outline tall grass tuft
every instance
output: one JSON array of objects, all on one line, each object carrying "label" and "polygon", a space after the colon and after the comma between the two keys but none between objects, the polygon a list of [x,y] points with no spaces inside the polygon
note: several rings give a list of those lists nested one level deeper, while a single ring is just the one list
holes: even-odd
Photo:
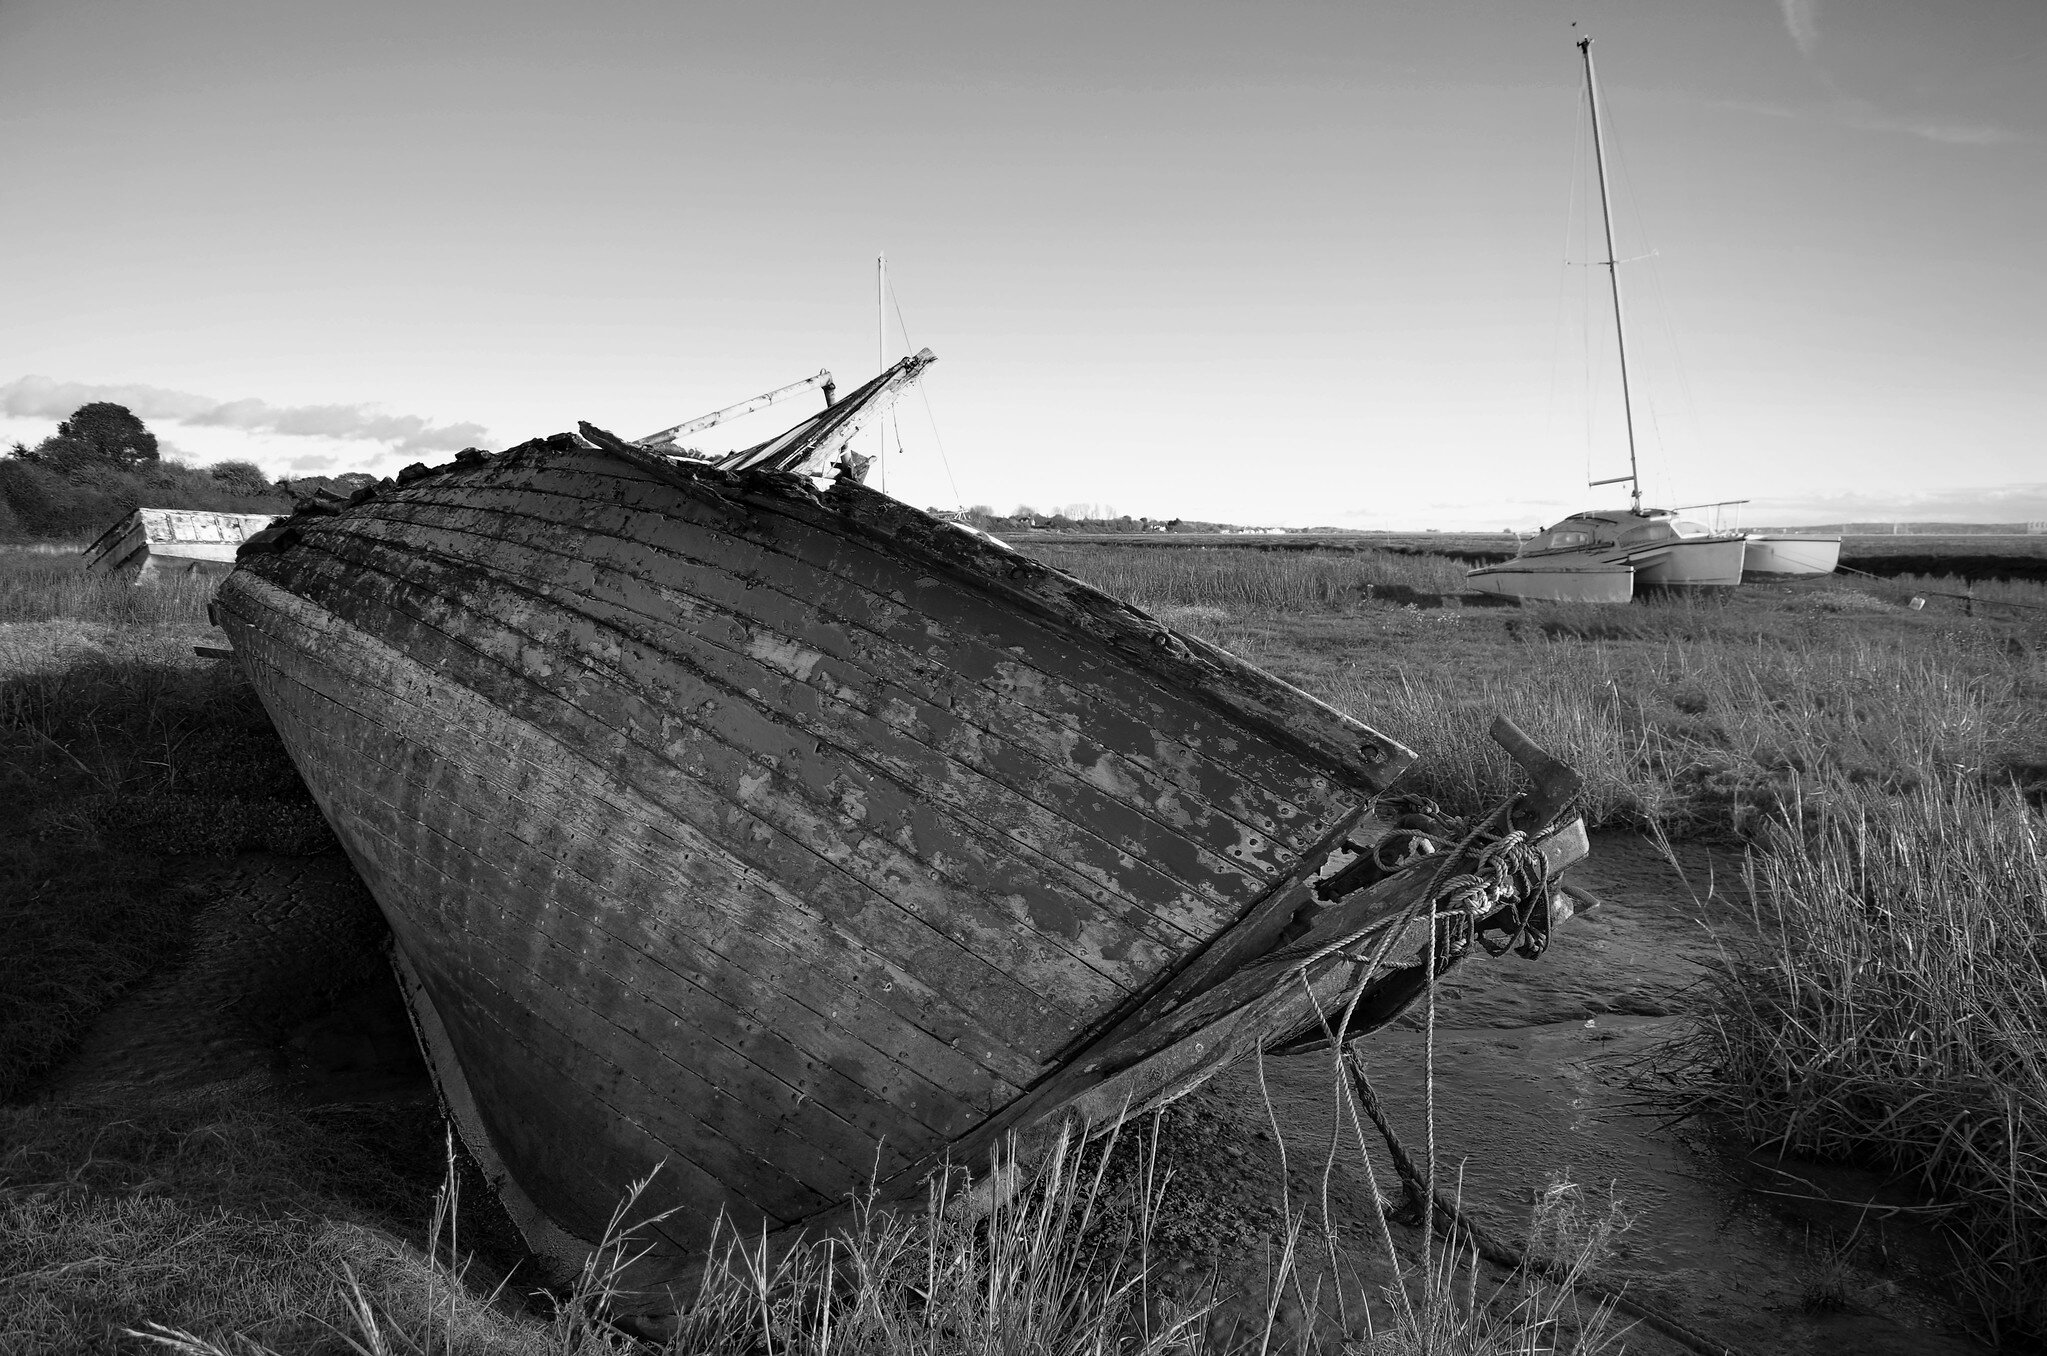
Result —
[{"label": "tall grass tuft", "polygon": [[[965,1356],[986,1352],[1052,1356],[1056,1353],[1119,1352],[1135,1356],[1203,1349],[1207,1303],[1195,1294],[1165,1288],[1149,1251],[1149,1221],[1159,1207],[1164,1175],[1154,1173],[1132,1201],[1115,1200],[1102,1188],[1107,1155],[1085,1153],[1071,1140],[1059,1143],[1019,1190],[1000,1196],[983,1218],[934,1186],[925,1211],[909,1215],[867,1209],[847,1235],[819,1239],[771,1261],[764,1242],[728,1236],[713,1246],[711,1261],[665,1350],[695,1356],[738,1356],[771,1348],[806,1356]],[[1014,1174],[1014,1165],[997,1165],[996,1175]]]},{"label": "tall grass tuft", "polygon": [[1877,1163],[1917,1180],[1952,1209],[1946,1218],[1961,1257],[1954,1276],[2001,1334],[2047,1335],[2047,818],[2011,792],[1958,779],[1933,781],[1902,797],[1860,793],[1823,808],[1795,805],[1773,822],[1767,847],[1748,862],[1749,885],[1766,943],[1730,951],[1700,1047],[1712,1084],[1708,1100],[1736,1119],[1752,1141],[1802,1155]]},{"label": "tall grass tuft", "polygon": [[1936,781],[2005,782],[2047,768],[2047,727],[2028,659],[1993,647],[1912,645],[1856,639],[1745,647],[1677,642],[1645,651],[1563,638],[1524,646],[1512,672],[1477,671],[1460,682],[1332,682],[1318,693],[1339,706],[1359,710],[1409,741],[1421,756],[1410,786],[1462,814],[1495,802],[1513,789],[1511,764],[1485,733],[1494,712],[1505,714],[1586,777],[1583,811],[1592,826],[1656,826],[1679,832],[1750,836],[1794,797],[1820,804],[1863,788],[1903,794]]},{"label": "tall grass tuft", "polygon": [[1147,548],[1029,543],[1022,550],[1143,609],[1209,607],[1256,615],[1347,611],[1378,598],[1404,602],[1419,594],[1438,595],[1463,589],[1465,566],[1446,558],[1375,551],[1272,551],[1237,548]]},{"label": "tall grass tuft", "polygon": [[[45,1352],[168,1351],[184,1356],[596,1356],[758,1356],[1284,1356],[1334,1348],[1392,1356],[1453,1352],[1468,1356],[1597,1355],[1617,1346],[1613,1306],[1576,1290],[1604,1264],[1624,1217],[1560,1178],[1537,1196],[1530,1239],[1547,1273],[1489,1282],[1472,1256],[1449,1249],[1425,1264],[1397,1259],[1388,1291],[1347,1314],[1288,1245],[1256,1294],[1231,1298],[1211,1276],[1187,1272],[1157,1247],[1154,1230],[1175,1187],[1154,1136],[1126,1131],[1118,1144],[1062,1142],[1028,1171],[995,1167],[1014,1189],[980,1205],[935,1184],[923,1210],[860,1209],[850,1229],[783,1248],[727,1230],[714,1239],[671,1317],[651,1323],[619,1318],[648,1308],[625,1284],[658,1217],[636,1215],[641,1181],[626,1194],[592,1259],[566,1287],[530,1307],[462,1250],[454,1148],[421,1248],[405,1242],[342,1192],[363,1170],[287,1116],[240,1109],[113,1127],[78,1167],[74,1136],[91,1130],[79,1109],[11,1111],[31,1148],[0,1163],[0,1348]],[[1300,1239],[1308,1222],[1294,1218],[1287,1237]]]},{"label": "tall grass tuft", "polygon": [[206,608],[220,581],[220,576],[201,574],[171,574],[136,584],[118,576],[86,572],[76,554],[61,554],[14,547],[0,548],[0,622],[43,622],[62,618],[103,623],[187,623],[206,624]]}]

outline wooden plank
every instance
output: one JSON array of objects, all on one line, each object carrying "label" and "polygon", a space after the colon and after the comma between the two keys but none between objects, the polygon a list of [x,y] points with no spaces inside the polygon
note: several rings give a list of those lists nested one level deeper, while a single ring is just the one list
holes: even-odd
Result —
[{"label": "wooden plank", "polygon": [[[1211,646],[1170,635],[1146,614],[1062,573],[1042,566],[1018,570],[1024,558],[851,480],[837,480],[823,499],[788,478],[740,477],[741,497],[752,514],[775,513],[823,529],[807,540],[847,539],[849,526],[894,557],[912,556],[924,565],[1055,623],[1061,632],[1087,634],[1120,651],[1127,665],[1159,678],[1169,691],[1193,694],[1232,717],[1260,727],[1266,738],[1324,764],[1333,776],[1370,794],[1385,790],[1413,760],[1413,752],[1320,701]],[[703,479],[703,474],[621,446],[576,457],[576,465],[600,469],[607,460],[622,478]],[[558,453],[550,461],[557,466],[568,457]]]},{"label": "wooden plank", "polygon": [[[1028,742],[1047,761],[1112,789],[1124,783],[1149,791],[1155,811],[1171,820],[1184,796],[1234,819],[1245,829],[1296,847],[1313,840],[1318,827],[1301,807],[1266,790],[1240,769],[1221,767],[1152,726],[1150,718],[1121,713],[1130,740],[1085,739],[1076,710],[1100,718],[1114,694],[1088,694],[1044,674],[1022,690],[1054,695],[1059,705],[1042,712],[1010,696],[1007,686],[983,685],[968,672],[1016,665],[1018,647],[996,648],[977,660],[965,656],[983,642],[972,636],[947,636],[948,651],[898,603],[817,575],[801,585],[769,578],[762,568],[774,555],[750,541],[709,539],[664,515],[571,498],[562,513],[575,523],[538,528],[511,507],[564,496],[535,489],[438,491],[429,485],[368,507],[373,517],[499,537],[518,531],[530,545],[568,559],[585,558],[628,573],[661,577],[663,601],[693,627],[726,618],[739,617],[772,626],[874,679],[862,686],[902,688],[994,736]],[[694,555],[715,544],[717,562]],[[1147,758],[1143,750],[1159,743],[1159,756]],[[826,595],[833,595],[838,611],[825,610]]]},{"label": "wooden plank", "polygon": [[415,952],[414,957],[435,996],[478,1102],[511,1163],[516,1164],[522,1189],[569,1232],[581,1236],[599,1235],[626,1186],[658,1162],[664,1165],[646,1204],[657,1209],[680,1207],[689,1233],[707,1235],[721,1206],[768,1222],[802,1217],[800,1213],[776,1214],[751,1201],[731,1183],[721,1182],[689,1159],[683,1149],[600,1095],[588,1100],[596,1115],[573,1120],[562,1115],[562,1089],[587,1070],[558,1053],[521,1044],[521,1034],[478,1005],[466,979],[458,984],[425,967],[431,962]]},{"label": "wooden plank", "polygon": [[1364,812],[1360,810],[1335,827],[1304,860],[1294,876],[1276,884],[1235,927],[1216,936],[1136,1006],[1102,1031],[1099,1040],[1110,1042],[1149,1028],[1171,1010],[1195,997],[1270,951],[1301,908],[1315,902],[1316,878],[1323,865],[1351,835]]},{"label": "wooden plank", "polygon": [[[432,560],[485,564],[490,572],[686,668],[682,682],[701,672],[707,687],[675,697],[683,707],[729,698],[748,701],[832,743],[838,756],[878,762],[917,793],[952,805],[987,830],[1036,849],[1046,861],[1081,877],[1073,885],[1096,903],[1116,911],[1126,902],[1151,911],[1115,916],[1178,950],[1226,922],[1281,864],[1275,845],[1205,807],[1184,807],[1171,823],[1102,790],[1102,778],[1084,779],[960,721],[943,710],[853,668],[843,670],[802,638],[785,637],[756,622],[721,614],[713,626],[700,613],[687,629],[653,615],[663,592],[640,579],[497,539],[473,538],[483,551],[444,557],[438,537],[422,537],[420,527],[377,523],[379,539],[404,541],[408,550]],[[1165,876],[1174,894],[1135,896],[1124,880]],[[1066,839],[1079,834],[1101,847],[1073,855],[1065,842],[1047,849],[1041,839],[1055,833]],[[571,634],[560,641],[580,648],[588,664],[603,666],[604,656]],[[1189,899],[1184,889],[1201,889],[1204,899]],[[614,601],[614,596],[634,597],[636,606]]]},{"label": "wooden plank", "polygon": [[[589,1130],[612,1112],[630,1118],[711,1180],[786,1218],[843,1195],[843,1183],[864,1181],[873,1164],[854,1153],[852,1167],[778,1121],[753,1099],[763,1092],[757,1081],[735,1092],[646,1042],[643,1033],[619,1022],[637,1016],[629,1006],[604,1011],[564,985],[530,982],[530,972],[502,962],[479,933],[432,925],[418,913],[401,914],[397,934],[425,975],[459,973],[465,1009],[485,1014],[506,1033],[505,1040],[485,1051],[465,1050],[465,1069],[526,1055],[549,1060],[563,1075],[545,1105],[550,1117]],[[419,878],[433,866],[385,828],[365,819],[357,823],[351,846],[373,884]],[[722,1078],[736,1078],[736,1071],[707,1056],[704,1065]],[[592,978],[588,971],[569,981],[582,988]],[[449,1012],[437,989],[437,1007]],[[464,882],[443,878],[459,891]],[[634,1166],[641,1173],[653,1159]]]},{"label": "wooden plank", "polygon": [[[530,600],[507,599],[485,583],[458,598],[455,578],[412,587],[359,558],[340,568],[309,558],[301,564],[301,579],[324,575],[318,591],[382,635],[404,634],[407,652],[432,661],[497,701],[530,706],[537,693],[556,699],[544,720],[579,744],[605,743],[615,773],[687,777],[692,792],[719,794],[797,837],[807,847],[1013,974],[1046,1001],[1063,1006],[1111,1004],[1150,968],[1129,932],[1047,898],[1043,880],[1018,874],[1013,856],[992,857],[964,838],[950,837],[922,861],[865,822],[871,806],[913,814],[908,794],[861,767],[818,756],[814,742],[793,737],[788,725],[738,703],[658,705],[640,694],[650,685],[643,654],[639,681],[583,667],[559,640],[535,636],[523,628],[546,625]],[[921,822],[926,834],[937,837],[950,826],[933,815]],[[421,562],[410,557],[395,563],[417,573]],[[965,868],[940,869],[941,859],[966,862]]]},{"label": "wooden plank", "polygon": [[[735,713],[707,727],[741,758],[788,745],[787,725],[811,735],[817,746],[780,758],[784,768],[820,761],[843,786],[825,808],[839,810],[850,797],[867,826],[967,890],[985,889],[985,879],[958,879],[957,862],[1004,875],[1020,867],[1034,872],[1044,892],[1030,907],[1041,930],[1053,898],[1069,910],[1063,937],[1127,962],[1137,976],[1152,972],[1190,944],[1193,934],[1155,917],[1193,910],[1190,889],[1222,901],[1256,890],[1256,878],[1219,856],[1202,852],[1156,824],[1122,822],[1128,836],[1113,844],[1085,825],[1091,808],[1116,827],[1116,813],[1093,796],[1085,805],[1047,807],[968,765],[903,739],[897,725],[865,714],[846,692],[830,693],[765,665],[697,645],[680,654],[625,635],[581,592],[541,583],[497,583],[505,574],[493,565],[490,584],[472,585],[470,573],[424,544],[410,547],[403,558],[335,545],[335,554],[361,568],[405,571],[404,578],[432,595],[467,586],[466,606],[495,618],[519,617],[517,631],[531,642],[678,713],[719,709]],[[1096,907],[1131,935],[1092,942],[1081,936],[1081,921]],[[1178,858],[1178,872],[1153,864]]]},{"label": "wooden plank", "polygon": [[[657,807],[560,757],[553,740],[457,687],[405,679],[410,662],[288,594],[243,578],[237,591],[262,592],[300,614],[324,661],[315,662],[272,634],[293,626],[259,609],[256,629],[239,632],[253,671],[274,673],[348,709],[353,719],[390,728],[395,736],[470,774],[507,816],[507,831],[540,864],[596,881],[622,870],[670,883],[645,901],[667,938],[680,935],[798,1001],[815,999],[831,1022],[877,1007],[902,1029],[883,1049],[910,1058],[970,1096],[986,1082],[958,1060],[964,1057],[1012,1087],[1037,1073],[1036,1061],[1012,1052],[1010,1041],[1029,1040],[1047,1017],[1031,994],[974,972],[964,995],[952,998],[928,982],[959,971],[938,936],[904,928],[896,911],[877,909],[879,929],[858,916],[834,920],[812,907],[822,892],[800,895],[760,876],[685,825],[665,821]],[[599,903],[597,914],[615,925],[644,917],[642,910]],[[542,891],[537,898],[542,915],[569,905]],[[686,914],[677,914],[666,901],[678,892],[690,902]],[[998,1039],[983,1024],[1001,1021],[1008,1036]],[[1034,1039],[1054,1040],[1055,1024]],[[347,704],[374,702],[367,714]],[[317,796],[322,778],[308,775]],[[1001,1096],[999,1081],[986,1095]],[[899,954],[913,969],[888,958]]]},{"label": "wooden plank", "polygon": [[[1128,722],[1108,736],[1119,745],[1143,750],[1152,730],[1172,731],[1177,739],[1296,803],[1318,804],[1330,787],[1329,770],[1278,743],[1234,713],[1203,702],[1200,690],[1164,682],[1129,653],[1106,648],[1082,626],[1057,624],[1028,598],[984,578],[971,584],[940,569],[908,570],[898,554],[844,534],[845,524],[823,509],[804,521],[761,515],[752,529],[716,523],[692,501],[682,500],[673,517],[698,535],[716,534],[718,555],[742,539],[764,548],[755,565],[765,580],[789,580],[800,590],[819,574],[828,582],[824,596],[835,609],[861,605],[915,619],[929,631],[922,643],[928,658],[1030,698],[1055,683],[1061,693],[1085,693],[1093,699],[1092,720],[1103,721],[1121,713]],[[659,512],[674,497],[648,493],[644,483],[622,481],[630,505]],[[1123,605],[1073,581],[1090,603],[1110,613],[1129,612]],[[1033,579],[1043,568],[1021,556],[1008,555],[1009,567]],[[781,501],[754,497],[749,504],[785,507]],[[1171,639],[1156,623],[1149,623],[1151,637]],[[589,471],[618,472],[593,458]]]},{"label": "wooden plank", "polygon": [[[853,623],[898,641],[918,656],[922,669],[940,669],[1046,709],[1066,708],[1113,747],[1144,752],[1154,764],[1172,765],[1191,739],[1198,758],[1216,760],[1228,778],[1253,781],[1285,805],[1320,806],[1330,793],[1330,778],[1241,724],[1231,725],[1194,698],[1163,685],[1100,648],[941,575],[909,573],[878,551],[791,524],[772,536],[760,529],[742,533],[717,521],[722,512],[648,482],[610,479],[610,498],[591,497],[608,479],[579,469],[534,469],[511,488],[463,483],[456,500],[517,508],[532,493],[554,493],[571,505],[555,514],[577,525],[706,560],[714,557],[750,584],[813,599]],[[1168,743],[1154,750],[1163,731]]]},{"label": "wooden plank", "polygon": [[[783,993],[727,968],[705,969],[682,947],[661,945],[631,923],[630,911],[613,908],[611,927],[569,913],[576,896],[559,877],[529,874],[518,843],[492,823],[463,813],[452,796],[464,790],[451,764],[438,763],[434,779],[407,778],[372,746],[363,743],[351,757],[352,790],[336,807],[373,825],[405,823],[408,813],[380,791],[385,784],[415,787],[427,798],[455,807],[451,823],[401,843],[424,869],[461,884],[462,929],[474,934],[509,967],[522,968],[540,982],[572,991],[600,1011],[609,1011],[606,1001],[651,1003],[670,1015],[664,1040],[700,1036],[833,1112],[866,1136],[855,1157],[864,1163],[874,1156],[874,1139],[902,1133],[905,1116],[940,1134],[954,1133],[986,1112],[857,1038],[857,1019],[834,1029]],[[636,884],[651,892],[662,883],[621,874],[594,887],[631,898]],[[510,936],[545,944],[545,952],[516,957],[492,939]],[[327,723],[309,714],[299,726],[315,740],[333,737]],[[540,899],[550,905],[509,913],[499,901]],[[497,917],[482,917],[483,906],[496,905]],[[780,1100],[782,1094],[770,1088],[764,1098]],[[619,937],[613,926],[638,936]]]},{"label": "wooden plank", "polygon": [[[1010,924],[1031,924],[1021,897],[996,898],[1001,914],[929,880],[909,854],[875,835],[856,835],[851,820],[812,807],[793,777],[772,766],[733,767],[728,747],[710,740],[698,711],[695,721],[653,710],[630,690],[591,680],[588,673],[505,629],[492,618],[467,613],[457,598],[417,595],[388,577],[344,569],[302,547],[292,572],[321,576],[320,593],[426,667],[461,674],[463,684],[506,711],[548,730],[615,777],[626,779],[730,850],[741,851],[757,825],[772,827],[804,850],[771,853],[761,866],[772,876],[806,868],[805,856],[828,862],[843,876],[955,939],[999,974],[1013,976],[1049,1008],[1084,1012],[1114,1002],[1123,991],[1111,979],[1033,933],[1019,934]],[[652,727],[653,750],[619,732],[637,725]],[[436,622],[470,631],[462,640],[449,635]],[[792,743],[790,755],[800,756],[808,746]]]}]

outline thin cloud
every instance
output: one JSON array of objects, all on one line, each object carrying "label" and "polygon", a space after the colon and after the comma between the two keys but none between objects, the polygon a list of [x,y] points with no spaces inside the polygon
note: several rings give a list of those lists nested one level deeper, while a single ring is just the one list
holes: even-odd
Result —
[{"label": "thin cloud", "polygon": [[1862,131],[1900,133],[1946,145],[1969,146],[2011,145],[2031,140],[2016,131],[1998,125],[1905,117],[1886,114],[1865,100],[1837,95],[1834,104],[1805,108],[1747,100],[1710,100],[1712,107],[1769,118],[1804,121],[1823,121]]},{"label": "thin cloud", "polygon": [[[1780,10],[1790,38],[1826,90],[1834,96],[1834,106],[1819,111],[1817,116],[1860,130],[1901,133],[1944,145],[1977,146],[2010,144],[2028,139],[2006,128],[1988,124],[1888,114],[1867,100],[1848,94],[1816,57],[1820,39],[1819,16],[1821,0],[1779,0]],[[1746,110],[1771,116],[1797,117],[1808,116],[1804,111],[1754,104],[1741,104]]]},{"label": "thin cloud", "polygon": [[1990,125],[1928,122],[1907,120],[1887,120],[1890,126],[1927,140],[1954,145],[1997,145],[2014,143],[2025,139],[2011,130]]},{"label": "thin cloud", "polygon": [[1809,59],[1813,56],[1819,40],[1818,18],[1819,0],[1780,0],[1780,6],[1786,27],[1792,40],[1802,54]]},{"label": "thin cloud", "polygon": [[81,405],[102,400],[123,405],[144,419],[164,420],[196,427],[219,427],[296,437],[321,437],[383,444],[400,453],[456,450],[486,441],[487,429],[474,422],[436,424],[421,416],[387,413],[372,405],[277,406],[253,397],[225,402],[201,395],[137,384],[101,384],[61,382],[43,376],[25,376],[0,388],[0,414],[63,420]]},{"label": "thin cloud", "polygon": [[1758,499],[1745,508],[1744,521],[1768,522],[1774,517],[1793,517],[1808,521],[1933,521],[2005,523],[2047,521],[2047,483],[2032,482],[1990,486],[1957,487],[1925,492],[1849,492]]}]

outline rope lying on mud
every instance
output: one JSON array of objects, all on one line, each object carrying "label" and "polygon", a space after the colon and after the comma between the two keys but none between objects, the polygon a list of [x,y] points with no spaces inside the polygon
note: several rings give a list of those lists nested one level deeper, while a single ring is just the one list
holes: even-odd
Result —
[{"label": "rope lying on mud", "polygon": [[[1346,1051],[1343,1061],[1353,1092],[1366,1115],[1382,1135],[1394,1165],[1417,1208],[1430,1200],[1452,1234],[1461,1235],[1479,1256],[1513,1272],[1527,1272],[1561,1286],[1588,1291],[1699,1356],[1739,1356],[1735,1348],[1705,1336],[1628,1298],[1625,1294],[1522,1249],[1515,1248],[1493,1237],[1458,1207],[1433,1189],[1428,1177],[1410,1157],[1384,1113],[1367,1075],[1352,1055]],[[1432,1217],[1429,1211],[1423,1210],[1424,1221]]]}]

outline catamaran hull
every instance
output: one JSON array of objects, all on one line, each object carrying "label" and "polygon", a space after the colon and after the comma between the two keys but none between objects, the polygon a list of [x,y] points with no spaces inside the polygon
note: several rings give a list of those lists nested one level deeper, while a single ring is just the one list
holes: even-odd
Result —
[{"label": "catamaran hull", "polygon": [[[658,1229],[656,1261],[689,1257],[724,1213],[747,1234],[822,1218],[872,1180],[903,1182],[948,1154],[983,1154],[992,1134],[1097,1098],[1101,1115],[1186,1086],[1226,1054],[1197,1026],[1152,1038],[1136,1017],[1270,946],[1311,894],[1315,874],[1412,755],[1360,723],[1059,573],[842,479],[826,493],[787,473],[723,474],[561,437],[434,471],[330,516],[297,516],[253,541],[217,598],[220,620],[300,770],[389,920],[420,1035],[450,1108],[536,1251],[573,1267],[596,1241],[625,1185],[665,1163],[643,1205],[678,1212]],[[1300,1023],[1277,1009],[1309,986],[1275,979],[1261,1021]]]},{"label": "catamaran hull", "polygon": [[1753,534],[1747,537],[1743,569],[1746,574],[1763,577],[1791,577],[1831,574],[1838,568],[1842,539],[1837,536],[1821,536]]},{"label": "catamaran hull", "polygon": [[1634,558],[1637,585],[1646,588],[1682,588],[1731,587],[1741,583],[1746,545],[1742,538],[1686,539],[1663,544],[1641,557]]},{"label": "catamaran hull", "polygon": [[1632,599],[1636,572],[1631,566],[1583,565],[1545,567],[1511,562],[1476,568],[1466,573],[1467,586],[1476,591],[1536,601],[1606,604],[1625,604]]}]

